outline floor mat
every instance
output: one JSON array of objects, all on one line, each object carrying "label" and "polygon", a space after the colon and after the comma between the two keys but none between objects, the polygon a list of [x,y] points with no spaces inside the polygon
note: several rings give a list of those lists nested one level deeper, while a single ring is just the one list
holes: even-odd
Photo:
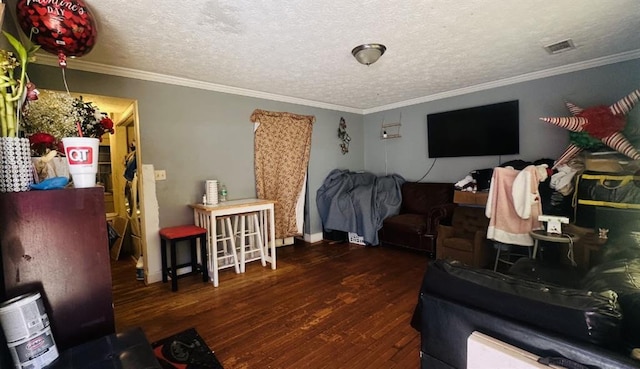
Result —
[{"label": "floor mat", "polygon": [[164,369],[223,369],[223,367],[214,354],[194,328],[189,329],[152,343],[154,353],[160,363]]}]

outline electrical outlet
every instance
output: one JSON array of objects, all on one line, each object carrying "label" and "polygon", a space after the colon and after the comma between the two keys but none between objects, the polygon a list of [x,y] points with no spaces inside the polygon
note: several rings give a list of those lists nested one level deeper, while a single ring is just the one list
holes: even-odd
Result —
[{"label": "electrical outlet", "polygon": [[158,181],[162,180],[166,180],[166,171],[164,170],[155,170],[154,172],[155,176],[155,180]]}]

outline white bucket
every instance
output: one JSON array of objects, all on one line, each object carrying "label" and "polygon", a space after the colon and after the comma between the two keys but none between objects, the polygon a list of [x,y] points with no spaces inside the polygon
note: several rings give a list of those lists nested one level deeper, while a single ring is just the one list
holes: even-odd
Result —
[{"label": "white bucket", "polygon": [[0,323],[4,332],[9,350],[14,362],[14,369],[24,369],[28,368],[37,369],[45,367],[58,358],[58,351],[49,325],[49,321],[40,293],[30,293],[13,298],[0,304]]}]

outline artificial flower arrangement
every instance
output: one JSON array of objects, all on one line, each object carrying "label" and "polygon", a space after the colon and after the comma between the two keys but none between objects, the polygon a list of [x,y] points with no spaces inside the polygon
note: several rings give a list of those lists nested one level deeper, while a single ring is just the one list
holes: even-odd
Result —
[{"label": "artificial flower arrangement", "polygon": [[36,100],[29,101],[23,108],[23,128],[30,140],[32,151],[35,155],[44,155],[53,150],[63,153],[61,141],[62,137],[85,137],[100,138],[107,132],[114,133],[114,124],[107,114],[100,111],[90,102],[86,102],[81,98],[73,97],[67,93],[52,91],[42,91]]}]

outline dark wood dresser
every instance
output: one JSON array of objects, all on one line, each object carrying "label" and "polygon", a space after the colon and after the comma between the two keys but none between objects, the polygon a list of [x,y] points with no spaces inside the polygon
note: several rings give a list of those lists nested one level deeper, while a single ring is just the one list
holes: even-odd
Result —
[{"label": "dark wood dresser", "polygon": [[0,293],[1,301],[27,293],[40,292],[44,301],[55,341],[60,351],[115,332],[109,250],[104,202],[104,191],[102,187],[77,189],[66,189],[12,193],[0,193],[0,251],[2,272],[0,276]]}]

